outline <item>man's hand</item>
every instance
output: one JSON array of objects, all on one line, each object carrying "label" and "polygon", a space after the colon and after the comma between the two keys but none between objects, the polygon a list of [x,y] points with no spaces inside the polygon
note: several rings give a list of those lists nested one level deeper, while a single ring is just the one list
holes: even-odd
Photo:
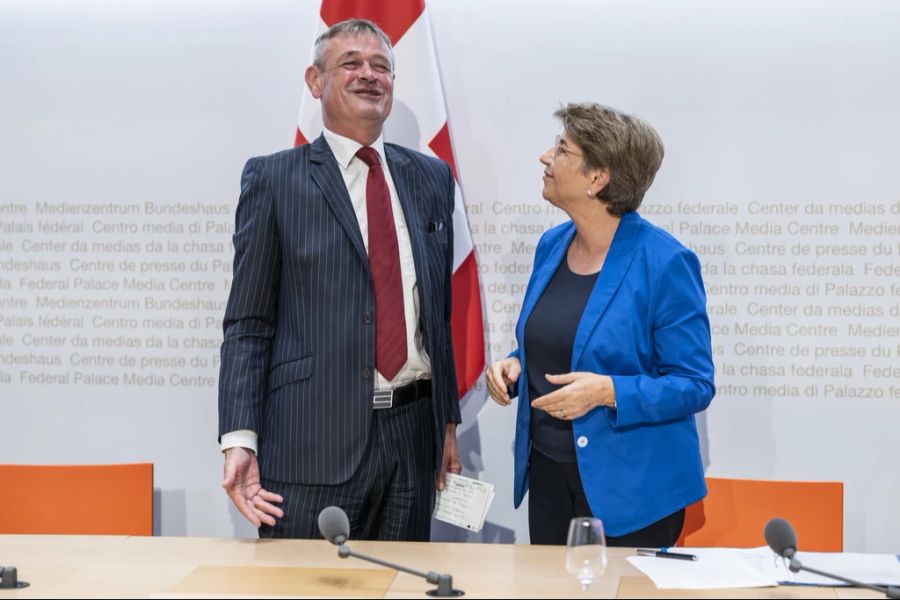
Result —
[{"label": "man's hand", "polygon": [[571,372],[566,374],[556,375],[546,375],[546,379],[552,384],[564,386],[551,393],[541,397],[531,402],[533,408],[545,411],[554,417],[564,420],[573,420],[582,416],[594,408],[600,406],[616,407],[615,390],[611,377],[588,372]]},{"label": "man's hand", "polygon": [[224,478],[222,485],[237,508],[246,519],[256,527],[260,527],[262,523],[272,526],[276,523],[275,517],[283,518],[283,510],[271,502],[280,503],[284,500],[281,496],[265,490],[261,487],[258,465],[256,455],[248,449],[239,447],[225,449]]},{"label": "man's hand", "polygon": [[521,362],[516,358],[508,358],[495,362],[486,369],[486,381],[490,395],[494,401],[503,406],[509,405],[511,401],[507,387],[517,382],[521,371]]},{"label": "man's hand", "polygon": [[437,487],[438,491],[443,491],[446,487],[446,473],[461,474],[461,463],[457,444],[455,423],[448,423],[447,426],[443,452],[443,456],[441,469],[438,480]]}]

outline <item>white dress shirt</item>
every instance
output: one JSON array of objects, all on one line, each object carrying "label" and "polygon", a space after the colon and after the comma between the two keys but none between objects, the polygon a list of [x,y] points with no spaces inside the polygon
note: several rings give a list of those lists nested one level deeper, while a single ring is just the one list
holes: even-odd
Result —
[{"label": "white dress shirt", "polygon": [[[431,373],[430,360],[423,345],[421,336],[416,336],[419,319],[419,304],[416,289],[417,284],[414,261],[409,233],[399,197],[389,168],[383,168],[390,194],[399,249],[408,352],[407,361],[395,377],[389,381],[376,369],[376,390],[384,390],[400,387],[415,380],[429,377]],[[368,251],[368,224],[366,194],[366,184],[369,170],[366,164],[354,155],[363,145],[351,139],[332,132],[326,128],[323,134],[338,164],[358,221],[363,243]],[[238,446],[257,452],[257,433],[251,430],[239,430],[223,434],[221,441],[222,450]],[[371,146],[378,153],[382,166],[387,166],[383,139],[381,135]]]}]

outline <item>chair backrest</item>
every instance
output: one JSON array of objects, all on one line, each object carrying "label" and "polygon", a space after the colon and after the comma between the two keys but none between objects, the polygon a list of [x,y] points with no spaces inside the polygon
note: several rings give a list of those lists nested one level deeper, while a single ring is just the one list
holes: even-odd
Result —
[{"label": "chair backrest", "polygon": [[53,465],[0,465],[0,534],[70,534],[153,535],[153,465],[149,463],[136,464],[51,466]]},{"label": "chair backrest", "polygon": [[843,482],[770,481],[720,478],[706,478],[709,494],[706,498],[688,507],[686,511],[685,525],[678,545],[700,547],[756,547],[765,545],[764,528],[769,519],[779,516],[789,521],[797,532],[799,550],[833,552],[843,552]]}]

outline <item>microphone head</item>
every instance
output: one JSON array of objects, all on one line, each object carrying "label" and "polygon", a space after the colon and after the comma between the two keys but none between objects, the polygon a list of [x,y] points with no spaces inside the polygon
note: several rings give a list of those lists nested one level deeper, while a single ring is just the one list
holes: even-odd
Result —
[{"label": "microphone head", "polygon": [[323,537],[333,544],[340,545],[344,543],[349,539],[350,531],[350,526],[348,517],[344,510],[337,506],[328,506],[319,513],[318,520],[318,526]]},{"label": "microphone head", "polygon": [[769,547],[778,555],[787,558],[792,558],[796,552],[797,544],[797,539],[795,531],[787,520],[780,518],[772,518],[765,526],[764,533],[765,539]]}]

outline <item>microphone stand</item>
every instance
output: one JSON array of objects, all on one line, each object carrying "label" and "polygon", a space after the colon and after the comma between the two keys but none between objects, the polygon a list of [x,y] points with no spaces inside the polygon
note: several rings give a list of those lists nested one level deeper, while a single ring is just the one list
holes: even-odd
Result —
[{"label": "microphone stand", "polygon": [[464,595],[464,591],[453,588],[452,580],[452,576],[448,574],[442,574],[432,571],[427,573],[408,568],[383,560],[379,559],[357,552],[352,551],[346,543],[341,543],[338,548],[338,554],[340,558],[347,558],[351,556],[390,568],[424,578],[428,582],[437,585],[437,588],[429,590],[425,594],[435,597],[456,597]]},{"label": "microphone stand", "polygon": [[29,586],[29,582],[18,580],[17,568],[13,566],[5,566],[7,567],[0,566],[0,589],[20,589]]},{"label": "microphone stand", "polygon": [[900,588],[893,586],[881,587],[883,586],[872,585],[828,573],[812,568],[804,566],[795,557],[790,556],[789,570],[795,573],[803,570],[818,575],[837,580],[848,584],[852,586],[865,588],[885,594],[887,598],[894,599],[900,599]]}]

